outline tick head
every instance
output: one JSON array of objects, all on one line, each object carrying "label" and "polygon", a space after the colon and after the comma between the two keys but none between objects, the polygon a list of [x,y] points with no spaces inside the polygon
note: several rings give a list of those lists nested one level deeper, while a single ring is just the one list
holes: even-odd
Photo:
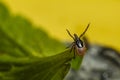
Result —
[{"label": "tick head", "polygon": [[78,34],[74,34],[74,41],[78,48],[82,48],[84,46],[83,41],[76,35]]},{"label": "tick head", "polygon": [[79,39],[80,40],[76,40],[75,42],[78,48],[83,48],[84,46],[83,41]]}]

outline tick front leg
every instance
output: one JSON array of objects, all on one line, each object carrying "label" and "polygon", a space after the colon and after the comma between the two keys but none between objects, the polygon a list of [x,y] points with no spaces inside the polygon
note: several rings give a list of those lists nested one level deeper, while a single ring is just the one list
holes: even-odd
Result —
[{"label": "tick front leg", "polygon": [[73,50],[74,56],[73,58],[75,59],[76,53],[75,49],[75,45],[73,41],[72,46],[70,50],[70,54]]},{"label": "tick front leg", "polygon": [[68,48],[72,48],[75,42],[72,42],[68,47],[67,45],[66,50]]},{"label": "tick front leg", "polygon": [[75,59],[76,55],[76,53],[75,46],[73,46],[74,55],[73,59]]}]

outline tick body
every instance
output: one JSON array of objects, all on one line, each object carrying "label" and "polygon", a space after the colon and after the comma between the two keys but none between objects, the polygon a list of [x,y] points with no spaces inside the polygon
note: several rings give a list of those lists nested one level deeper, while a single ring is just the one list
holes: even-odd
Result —
[{"label": "tick body", "polygon": [[85,44],[81,39],[82,36],[84,35],[88,28],[90,24],[88,24],[88,25],[82,34],[79,36],[76,34],[75,34],[72,36],[70,32],[66,29],[69,35],[73,38],[74,42],[73,41],[70,47],[71,48],[70,51],[70,53],[73,49],[74,53],[74,57],[75,59],[75,55],[81,56],[84,55],[85,51],[86,51],[86,47]]}]

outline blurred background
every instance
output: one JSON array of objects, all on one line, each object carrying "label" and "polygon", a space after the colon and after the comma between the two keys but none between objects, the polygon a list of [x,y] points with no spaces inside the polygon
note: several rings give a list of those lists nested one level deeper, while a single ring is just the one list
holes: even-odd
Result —
[{"label": "blurred background", "polygon": [[120,34],[120,11],[120,1],[118,0],[73,0],[75,1],[71,0],[2,0],[2,2],[4,2],[14,14],[21,14],[31,20],[35,25],[42,26],[43,29],[47,31],[50,35],[51,36],[59,40],[64,41],[72,40],[68,34],[66,33],[66,29],[69,29],[72,34],[74,33],[81,34],[86,27],[89,22],[91,23],[90,27],[86,34],[89,39],[90,42],[92,43],[96,43],[113,47],[119,50],[120,48],[119,42],[120,40],[119,34]]}]

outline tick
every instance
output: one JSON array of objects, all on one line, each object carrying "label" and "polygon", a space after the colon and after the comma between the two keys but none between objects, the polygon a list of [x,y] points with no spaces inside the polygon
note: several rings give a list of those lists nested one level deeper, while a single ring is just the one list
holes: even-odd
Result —
[{"label": "tick", "polygon": [[81,37],[83,37],[83,36],[86,32],[88,29],[90,24],[88,24],[86,28],[80,36],[79,36],[76,34],[75,34],[72,36],[70,32],[68,32],[70,31],[66,29],[67,33],[71,36],[70,37],[74,38],[72,39],[74,40],[68,48],[72,48],[70,50],[70,54],[73,49],[74,53],[74,59],[76,55],[80,56],[84,55],[84,54],[86,50],[85,42],[82,40],[81,41]]}]

